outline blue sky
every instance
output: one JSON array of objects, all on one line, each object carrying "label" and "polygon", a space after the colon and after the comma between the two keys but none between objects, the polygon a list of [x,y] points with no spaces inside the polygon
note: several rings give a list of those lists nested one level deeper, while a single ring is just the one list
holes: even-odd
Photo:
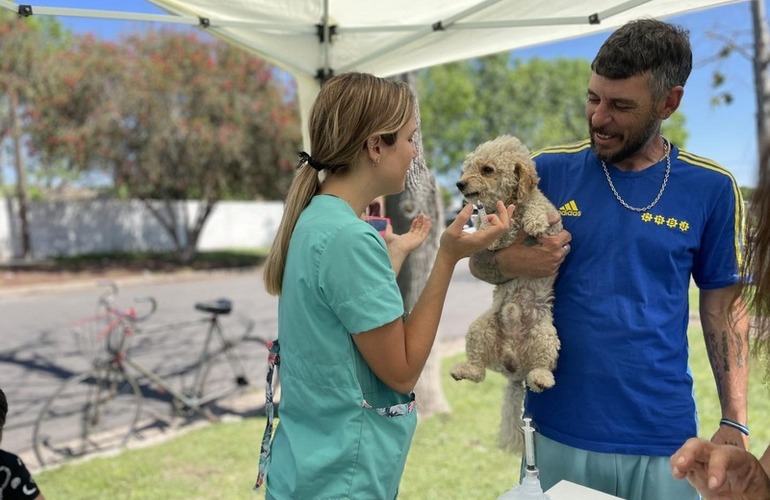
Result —
[{"label": "blue sky", "polygon": [[[749,2],[741,2],[668,19],[689,29],[694,53],[694,69],[685,88],[685,95],[681,109],[687,118],[686,126],[690,134],[686,148],[693,153],[713,159],[731,171],[741,186],[755,186],[757,181],[757,156],[753,75],[750,61],[737,54],[723,62],[709,62],[723,44],[710,33],[717,32],[735,39],[751,50],[751,15]],[[591,60],[608,33],[515,51],[514,56],[524,58],[580,57]],[[59,19],[74,32],[93,32],[102,37],[109,37],[147,27],[147,23],[67,17]],[[717,68],[728,77],[726,88],[733,94],[734,100],[731,105],[714,106],[710,103],[715,91],[711,87],[712,75]],[[106,9],[102,0],[40,0],[32,5],[46,6]],[[121,0],[118,7],[111,7],[120,11],[162,13],[157,7],[143,0]]]}]

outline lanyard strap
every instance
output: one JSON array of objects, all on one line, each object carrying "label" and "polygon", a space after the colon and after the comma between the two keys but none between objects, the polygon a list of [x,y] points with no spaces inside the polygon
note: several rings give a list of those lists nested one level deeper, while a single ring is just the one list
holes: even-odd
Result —
[{"label": "lanyard strap", "polygon": [[262,486],[267,472],[270,455],[270,443],[272,435],[274,420],[275,407],[273,399],[273,383],[276,370],[280,366],[279,344],[277,339],[270,344],[268,359],[268,367],[266,379],[265,399],[266,427],[262,438],[258,474],[254,488],[255,490]]}]

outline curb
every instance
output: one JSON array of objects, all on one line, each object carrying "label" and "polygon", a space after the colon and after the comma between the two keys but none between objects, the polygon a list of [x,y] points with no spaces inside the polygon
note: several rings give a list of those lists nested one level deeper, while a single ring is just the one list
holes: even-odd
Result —
[{"label": "curb", "polygon": [[95,275],[87,277],[79,276],[74,276],[57,281],[25,284],[7,284],[0,288],[0,298],[13,297],[51,293],[59,293],[63,291],[88,289],[98,285],[102,281],[111,281],[120,286],[138,284],[151,284],[190,281],[212,278],[222,277],[239,272],[254,272],[257,268],[235,268],[231,269],[207,270],[184,270],[169,272],[157,272],[147,271],[117,276],[103,275]]}]

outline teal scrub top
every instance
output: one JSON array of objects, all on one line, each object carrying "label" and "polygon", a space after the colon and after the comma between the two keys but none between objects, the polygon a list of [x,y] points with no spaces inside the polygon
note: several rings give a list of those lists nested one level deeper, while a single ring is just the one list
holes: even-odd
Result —
[{"label": "teal scrub top", "polygon": [[375,329],[404,315],[403,302],[383,239],[375,229],[359,218],[345,201],[330,195],[317,195],[299,217],[290,242],[279,305],[280,378],[281,386],[279,421],[272,443],[266,477],[268,499],[394,499],[397,495],[399,482],[416,424],[415,397],[395,392],[378,379],[360,355],[350,335]]}]

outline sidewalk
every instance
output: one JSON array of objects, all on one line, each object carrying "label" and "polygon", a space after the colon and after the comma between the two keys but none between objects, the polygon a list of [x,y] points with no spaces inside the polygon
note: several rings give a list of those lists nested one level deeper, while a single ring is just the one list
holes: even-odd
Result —
[{"label": "sidewalk", "polygon": [[[142,271],[126,270],[86,271],[75,272],[71,271],[13,270],[0,270],[0,299],[4,296],[44,293],[69,289],[79,289],[93,287],[95,283],[106,280],[114,281],[119,284],[135,283],[140,282],[149,284],[166,282],[199,280],[211,277],[219,277],[224,276],[235,271],[229,269],[209,270],[195,270],[190,268],[171,271],[154,271],[146,270]],[[238,272],[253,271],[256,269],[238,268]]]}]

